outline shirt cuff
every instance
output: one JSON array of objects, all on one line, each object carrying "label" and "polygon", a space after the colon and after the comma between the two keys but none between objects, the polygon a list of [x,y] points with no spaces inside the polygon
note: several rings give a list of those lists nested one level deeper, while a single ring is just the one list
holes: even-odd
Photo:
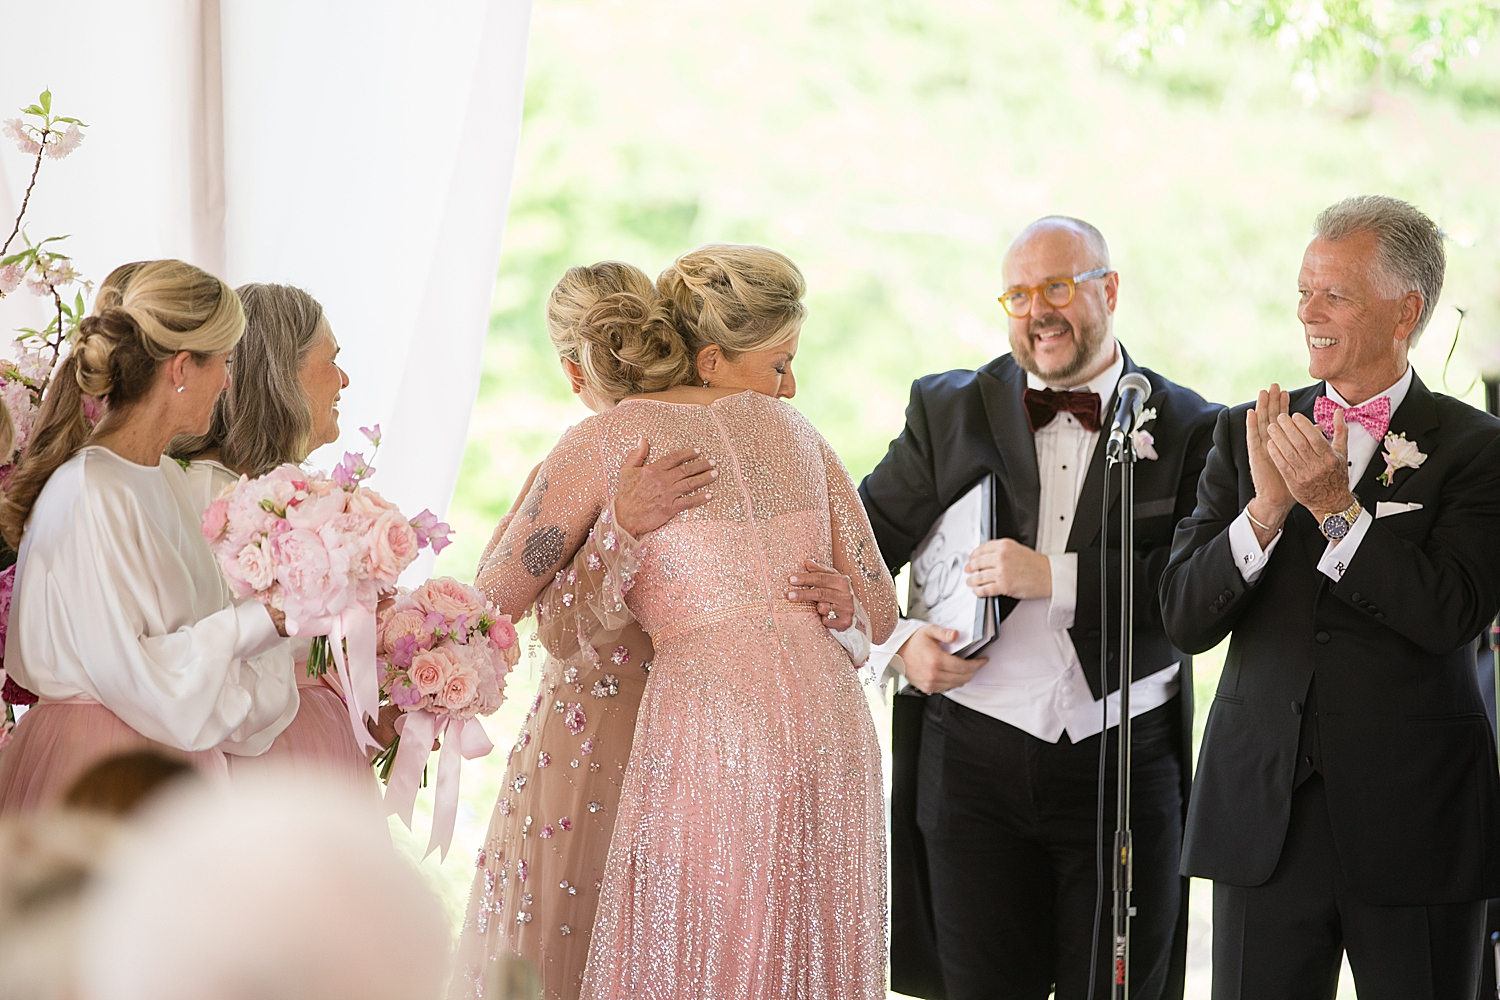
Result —
[{"label": "shirt cuff", "polygon": [[1229,525],[1229,545],[1237,567],[1245,583],[1253,583],[1258,579],[1282,536],[1283,531],[1279,529],[1263,551],[1260,545],[1246,509]]},{"label": "shirt cuff", "polygon": [[277,630],[267,608],[256,599],[250,598],[237,605],[234,612],[239,627],[239,639],[236,650],[238,658],[247,659],[258,656],[284,640]]},{"label": "shirt cuff", "polygon": [[1343,538],[1337,541],[1330,541],[1317,565],[1319,571],[1334,581],[1340,582],[1374,519],[1367,510],[1362,510],[1354,524]]},{"label": "shirt cuff", "polygon": [[1076,552],[1048,556],[1051,574],[1051,595],[1048,608],[1048,627],[1055,631],[1063,631],[1073,627],[1076,607],[1078,557]]},{"label": "shirt cuff", "polygon": [[[882,675],[892,663],[901,664],[900,658],[896,655],[905,641],[926,624],[925,620],[901,618],[889,638],[883,643],[872,645],[867,663],[867,669],[874,672],[876,676]],[[896,670],[900,671],[902,667],[898,666]]]}]

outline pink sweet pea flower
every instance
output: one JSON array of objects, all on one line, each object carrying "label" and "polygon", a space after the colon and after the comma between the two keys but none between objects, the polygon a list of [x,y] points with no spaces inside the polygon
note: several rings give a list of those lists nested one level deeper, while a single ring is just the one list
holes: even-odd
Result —
[{"label": "pink sweet pea flower", "polygon": [[376,424],[372,427],[363,427],[359,428],[360,432],[369,440],[372,446],[379,447],[382,439],[380,424]]},{"label": "pink sweet pea flower", "polygon": [[424,509],[421,513],[412,519],[410,523],[417,535],[420,545],[429,546],[436,555],[450,543],[452,529],[447,523],[439,521],[436,515],[428,509]]},{"label": "pink sweet pea flower", "polygon": [[390,660],[393,665],[404,669],[410,667],[415,656],[418,652],[423,651],[417,635],[407,634],[398,637],[392,646],[390,653]]}]

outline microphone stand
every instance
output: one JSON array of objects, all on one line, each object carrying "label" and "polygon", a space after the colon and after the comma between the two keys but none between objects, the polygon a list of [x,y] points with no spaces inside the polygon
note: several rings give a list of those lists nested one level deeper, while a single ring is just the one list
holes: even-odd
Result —
[{"label": "microphone stand", "polygon": [[1121,518],[1120,541],[1121,563],[1120,614],[1120,664],[1117,784],[1117,822],[1114,840],[1112,921],[1113,933],[1111,1000],[1127,1000],[1130,944],[1130,920],[1136,912],[1131,904],[1133,847],[1130,820],[1131,784],[1131,720],[1129,706],[1131,680],[1133,676],[1133,635],[1134,575],[1133,571],[1135,490],[1134,485],[1135,451],[1132,438],[1127,438],[1117,461],[1121,470]]}]

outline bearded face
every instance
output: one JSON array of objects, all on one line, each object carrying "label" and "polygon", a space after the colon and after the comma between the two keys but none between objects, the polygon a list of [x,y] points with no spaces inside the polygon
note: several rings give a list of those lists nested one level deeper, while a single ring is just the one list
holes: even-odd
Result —
[{"label": "bearded face", "polygon": [[1011,321],[1010,342],[1014,358],[1021,367],[1052,386],[1069,387],[1079,384],[1096,364],[1109,336],[1108,322],[1104,317],[1078,316],[1076,322],[1056,310],[1050,310],[1040,317],[1034,314],[1023,321]]}]

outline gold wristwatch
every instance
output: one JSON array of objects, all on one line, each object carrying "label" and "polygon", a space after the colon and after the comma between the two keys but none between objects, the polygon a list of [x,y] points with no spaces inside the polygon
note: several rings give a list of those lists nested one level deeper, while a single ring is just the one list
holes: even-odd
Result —
[{"label": "gold wristwatch", "polygon": [[1351,505],[1344,511],[1328,515],[1319,525],[1321,531],[1329,541],[1337,542],[1347,535],[1362,511],[1362,506],[1357,496]]}]

